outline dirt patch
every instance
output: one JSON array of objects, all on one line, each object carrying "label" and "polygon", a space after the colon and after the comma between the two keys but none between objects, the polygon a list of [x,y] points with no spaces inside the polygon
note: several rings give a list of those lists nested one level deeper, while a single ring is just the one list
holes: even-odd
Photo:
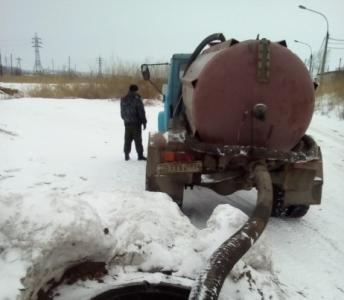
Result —
[{"label": "dirt patch", "polygon": [[15,95],[19,93],[19,90],[15,89],[8,88],[2,87],[0,85],[0,91],[1,91],[6,94],[11,96]]},{"label": "dirt patch", "polygon": [[102,279],[108,272],[106,269],[104,262],[98,262],[86,261],[73,266],[66,270],[60,280],[56,281],[53,279],[48,282],[45,287],[41,288],[38,293],[37,300],[52,300],[55,296],[59,296],[55,292],[56,288],[62,284],[66,284],[70,285],[73,284],[79,280],[85,281],[86,280],[95,280],[99,282],[103,282]]}]

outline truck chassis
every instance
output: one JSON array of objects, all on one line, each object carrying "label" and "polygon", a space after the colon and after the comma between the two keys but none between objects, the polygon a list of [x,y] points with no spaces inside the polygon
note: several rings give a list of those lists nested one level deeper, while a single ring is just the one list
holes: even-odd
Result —
[{"label": "truck chassis", "polygon": [[298,144],[289,152],[273,150],[261,147],[218,145],[203,143],[187,134],[186,130],[171,130],[164,134],[156,133],[150,135],[148,146],[148,158],[146,170],[146,190],[151,191],[158,191],[167,193],[178,205],[182,206],[184,189],[196,185],[209,188],[222,195],[229,195],[239,190],[249,190],[256,186],[252,179],[252,166],[255,162],[264,161],[271,176],[273,188],[273,206],[271,215],[277,217],[283,216],[290,217],[301,217],[306,214],[311,204],[320,204],[323,180],[322,160],[320,148],[309,135],[304,135]]}]

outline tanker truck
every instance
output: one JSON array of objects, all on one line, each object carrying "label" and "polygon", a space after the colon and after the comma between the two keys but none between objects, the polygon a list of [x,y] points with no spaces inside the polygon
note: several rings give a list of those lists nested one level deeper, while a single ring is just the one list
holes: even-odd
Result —
[{"label": "tanker truck", "polygon": [[[203,270],[199,274],[188,296],[189,300],[201,300],[218,299],[224,280],[238,260],[248,251],[263,232],[270,217],[302,217],[308,212],[310,205],[321,203],[323,179],[322,157],[320,148],[311,136],[305,134],[311,120],[315,103],[314,91],[317,86],[312,80],[303,62],[288,49],[285,41],[273,42],[264,38],[239,42],[234,39],[226,40],[223,34],[217,33],[205,38],[191,54],[176,54],[172,56],[166,92],[163,96],[164,110],[159,113],[158,120],[159,132],[149,135],[146,171],[146,190],[167,193],[178,205],[182,206],[184,189],[196,185],[209,188],[222,195],[229,195],[238,190],[257,188],[257,201],[253,212],[240,229],[221,244],[212,254]],[[150,65],[142,64],[141,71],[144,79],[152,82],[150,78]]]},{"label": "tanker truck", "polygon": [[[225,40],[223,34],[213,34],[204,39],[192,54],[173,54],[171,61],[167,88],[163,96],[164,110],[158,114],[159,133],[150,133],[148,145],[146,173],[146,190],[166,193],[182,207],[184,189],[196,185],[209,188],[222,195],[229,195],[235,191],[252,189],[255,185],[253,178],[253,166],[258,162],[264,164],[271,178],[273,197],[271,215],[277,217],[301,217],[305,215],[312,204],[320,204],[323,180],[322,161],[320,148],[311,136],[305,134],[313,114],[315,85],[302,61],[288,49],[285,41],[274,42],[264,39],[249,40],[240,42],[234,39]],[[144,79],[150,81],[150,65],[142,64],[141,71]]]}]

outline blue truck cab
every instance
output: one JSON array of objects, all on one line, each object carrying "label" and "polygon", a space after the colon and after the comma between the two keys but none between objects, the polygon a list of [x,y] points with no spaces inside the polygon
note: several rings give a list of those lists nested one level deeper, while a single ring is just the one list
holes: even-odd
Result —
[{"label": "blue truck cab", "polygon": [[190,58],[191,54],[174,54],[171,59],[169,75],[168,80],[167,87],[164,94],[163,93],[164,110],[159,113],[158,118],[158,129],[161,134],[167,131],[170,118],[172,118],[172,115],[178,101],[179,93],[181,86],[181,78],[183,74],[185,68]]}]

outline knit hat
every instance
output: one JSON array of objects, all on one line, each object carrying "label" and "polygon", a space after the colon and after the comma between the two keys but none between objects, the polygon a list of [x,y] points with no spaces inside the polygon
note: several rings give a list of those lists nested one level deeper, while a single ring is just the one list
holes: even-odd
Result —
[{"label": "knit hat", "polygon": [[138,86],[134,84],[131,84],[129,87],[129,91],[136,92],[138,91]]}]

